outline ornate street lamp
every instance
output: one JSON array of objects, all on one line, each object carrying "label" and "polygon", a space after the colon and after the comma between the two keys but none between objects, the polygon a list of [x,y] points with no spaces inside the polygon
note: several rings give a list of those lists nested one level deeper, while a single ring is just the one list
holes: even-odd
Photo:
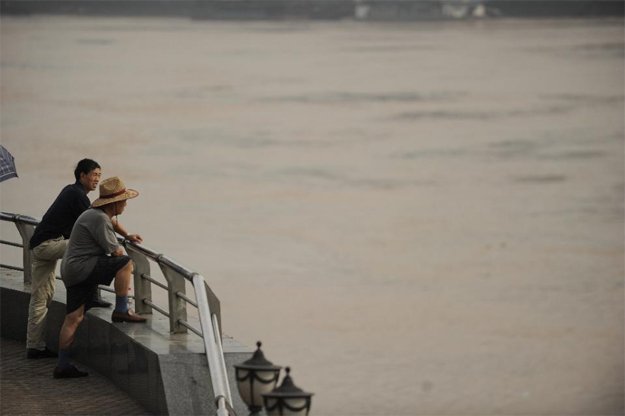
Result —
[{"label": "ornate street lamp", "polygon": [[286,367],[286,375],[282,382],[281,386],[268,393],[263,394],[265,408],[268,416],[289,415],[308,415],[310,410],[312,393],[308,393],[299,388],[294,384],[290,375],[290,367]]},{"label": "ornate street lamp", "polygon": [[253,414],[262,410],[262,393],[268,393],[274,389],[277,383],[281,367],[276,366],[265,358],[263,353],[260,348],[262,344],[259,340],[257,343],[257,349],[253,354],[252,358],[238,365],[234,365],[236,372],[236,378],[240,396],[247,405],[252,415]]}]

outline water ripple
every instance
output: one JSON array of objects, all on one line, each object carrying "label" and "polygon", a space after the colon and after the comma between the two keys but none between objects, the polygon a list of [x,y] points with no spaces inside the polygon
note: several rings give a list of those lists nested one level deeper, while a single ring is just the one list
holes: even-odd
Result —
[{"label": "water ripple", "polygon": [[554,106],[541,107],[526,109],[519,109],[503,111],[492,110],[476,111],[470,111],[458,110],[454,111],[446,110],[424,111],[403,112],[392,117],[391,119],[396,121],[401,120],[405,121],[427,119],[458,120],[493,120],[516,117],[553,115],[566,113],[574,109],[574,105],[552,105]]},{"label": "water ripple", "polygon": [[372,102],[444,102],[453,101],[467,94],[463,92],[436,92],[432,93],[404,92],[371,93],[345,92],[334,92],[319,94],[267,97],[260,101],[283,102],[309,103],[316,104],[339,103]]},{"label": "water ripple", "polygon": [[513,181],[517,182],[526,183],[530,183],[543,184],[561,182],[568,180],[565,175],[555,174],[546,174],[544,175],[533,175],[519,176],[513,177]]}]

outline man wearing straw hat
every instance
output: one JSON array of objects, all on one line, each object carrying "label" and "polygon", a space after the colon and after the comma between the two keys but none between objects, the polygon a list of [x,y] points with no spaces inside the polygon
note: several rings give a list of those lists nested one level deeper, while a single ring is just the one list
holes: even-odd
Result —
[{"label": "man wearing straw hat", "polygon": [[102,181],[99,187],[100,197],[92,203],[91,208],[79,216],[72,230],[67,248],[61,264],[61,276],[67,289],[67,299],[66,314],[59,336],[59,357],[58,364],[53,373],[54,378],[72,378],[88,376],[88,373],[79,370],[71,364],[69,351],[77,329],[89,307],[88,301],[91,299],[99,284],[108,285],[115,279],[116,306],[112,314],[112,322],[142,323],[147,320],[128,308],[128,291],[133,271],[133,264],[117,241],[113,226],[112,219],[124,212],[128,200],[139,196],[137,191],[126,188],[122,180],[116,176]]}]

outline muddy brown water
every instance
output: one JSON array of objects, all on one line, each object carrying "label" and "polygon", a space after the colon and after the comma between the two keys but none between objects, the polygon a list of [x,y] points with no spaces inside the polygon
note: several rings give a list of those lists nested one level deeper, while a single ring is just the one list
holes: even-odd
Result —
[{"label": "muddy brown water", "polygon": [[[118,175],[142,195],[130,202],[121,220],[132,231],[142,233],[146,245],[203,274],[222,301],[224,331],[250,346],[261,338],[267,358],[278,364],[291,366],[295,384],[314,393],[312,415],[614,415],[623,413],[624,325],[623,291],[624,87],[623,20],[505,20],[400,24],[293,22],[197,22],[180,19],[39,17],[1,19],[1,141],[16,157],[20,177],[0,184],[2,210],[41,217],[62,186],[71,181],[75,161],[87,156],[101,162],[104,176]],[[20,257],[3,246],[2,261]],[[14,231],[2,223],[3,237]]]}]

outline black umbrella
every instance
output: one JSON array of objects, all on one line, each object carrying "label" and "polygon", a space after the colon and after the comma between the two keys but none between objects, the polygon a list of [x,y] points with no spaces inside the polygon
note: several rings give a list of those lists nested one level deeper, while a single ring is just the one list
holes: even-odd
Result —
[{"label": "black umbrella", "polygon": [[5,146],[0,145],[0,182],[4,181],[13,177],[18,177],[17,173],[14,158],[4,147]]}]

